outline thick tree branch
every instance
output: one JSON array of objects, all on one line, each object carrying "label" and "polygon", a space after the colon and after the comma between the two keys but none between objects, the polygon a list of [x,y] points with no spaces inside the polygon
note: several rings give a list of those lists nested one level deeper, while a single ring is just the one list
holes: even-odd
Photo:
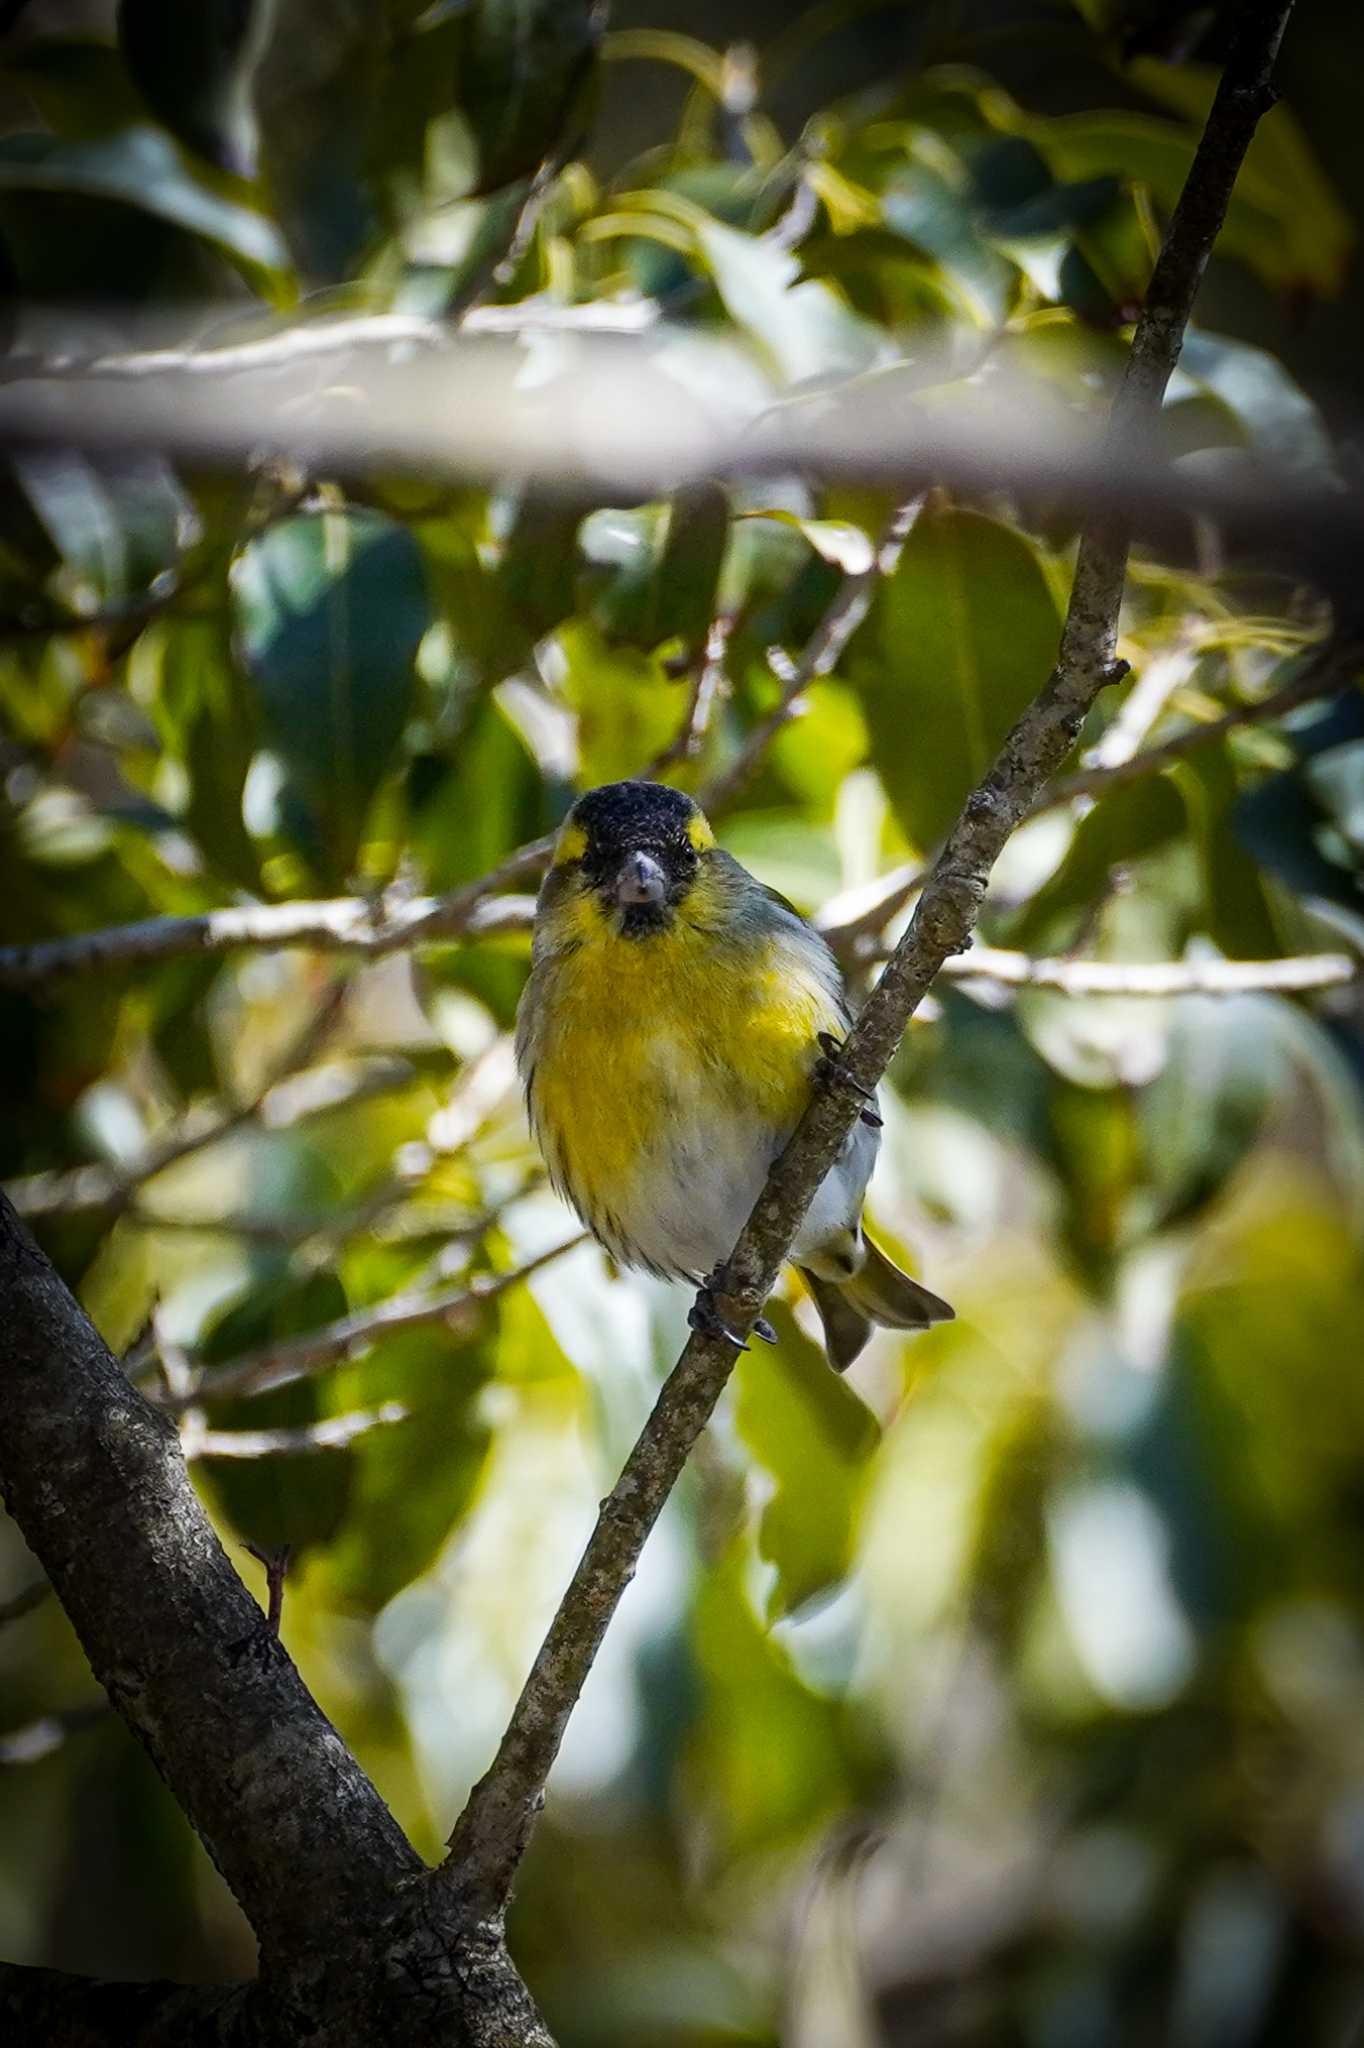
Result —
[{"label": "thick tree branch", "polygon": [[259,1608],[232,1567],[189,1485],[173,1426],[142,1399],[0,1195],[0,1302],[3,1306],[6,1396],[0,1407],[0,1477],[8,1509],[43,1564],[107,1693],[148,1748],[254,1924],[265,1958],[306,1955],[374,1915],[377,1900],[421,1866],[379,1797],[309,1695],[288,1656],[266,1635]]},{"label": "thick tree branch", "polygon": [[224,2048],[239,2036],[236,2022],[251,1993],[248,1986],[190,1986],[163,1981],[138,1983],[96,1981],[58,1971],[0,1963],[0,2038],[26,2048],[117,2048],[117,2044],[137,2044],[137,2048]]},{"label": "thick tree branch", "polygon": [[[1110,509],[1084,534],[1056,669],[965,807],[926,883],[912,921],[857,1020],[838,1062],[842,1082],[817,1094],[773,1172],[730,1258],[720,1304],[727,1325],[746,1334],[774,1284],[798,1224],[941,965],[968,944],[995,858],[1073,746],[1098,691],[1116,674],[1113,658],[1130,532],[1128,519]],[[734,1346],[720,1337],[691,1337],[609,1497],[535,1661],[493,1764],[476,1787],[454,1831],[445,1868],[457,1895],[484,1913],[497,1914],[508,1894],[572,1709],[641,1549],[733,1367]],[[1240,31],[1156,266],[1115,406],[1107,443],[1112,461],[1121,466],[1136,438],[1152,429],[1208,257],[1258,117],[1271,102],[1269,75],[1293,0],[1250,0],[1241,13]]]}]

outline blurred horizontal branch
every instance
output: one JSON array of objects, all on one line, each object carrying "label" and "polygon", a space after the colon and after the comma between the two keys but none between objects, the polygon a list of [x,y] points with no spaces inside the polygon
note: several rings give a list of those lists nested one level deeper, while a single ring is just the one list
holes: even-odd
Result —
[{"label": "blurred horizontal branch", "polygon": [[182,917],[161,917],[22,947],[0,948],[0,987],[32,988],[67,975],[92,972],[109,967],[145,965],[185,954],[300,947],[352,951],[372,958],[414,943],[460,937],[482,937],[526,927],[533,905],[514,897],[493,900],[490,893],[504,881],[532,871],[547,858],[549,841],[538,841],[520,849],[480,881],[443,898],[420,897],[393,904],[357,897],[315,901],[233,906]]},{"label": "blurred horizontal branch", "polygon": [[[119,381],[172,376],[227,378],[285,369],[359,351],[385,355],[399,365],[416,353],[449,351],[456,343],[456,329],[452,322],[396,313],[377,313],[302,322],[243,340],[83,354],[76,349],[46,355],[12,353],[0,368],[0,384],[65,377]],[[556,300],[532,298],[511,305],[473,306],[459,320],[458,333],[513,335],[538,332],[644,333],[658,322],[661,308],[647,297],[568,304]]]},{"label": "blurred horizontal branch", "polygon": [[392,1400],[376,1409],[323,1419],[298,1427],[254,1430],[214,1430],[201,1426],[194,1411],[185,1416],[181,1429],[181,1449],[187,1460],[206,1458],[250,1460],[274,1456],[290,1456],[343,1448],[368,1432],[407,1420],[410,1412],[404,1404]]},{"label": "blurred horizontal branch", "polygon": [[[114,354],[63,347],[58,354],[11,357],[0,385],[0,443],[110,451],[154,449],[167,456],[240,470],[281,459],[323,478],[386,472],[512,483],[605,505],[663,497],[695,482],[792,474],[889,486],[903,497],[936,484],[967,494],[1004,494],[1055,516],[1117,509],[1156,548],[1189,553],[1195,518],[1213,523],[1227,551],[1250,551],[1293,567],[1349,599],[1364,525],[1364,498],[1329,472],[1224,450],[1187,461],[1163,453],[1158,432],[1117,445],[1104,439],[1101,408],[1080,405],[1055,384],[987,360],[968,377],[949,359],[894,363],[814,389],[764,395],[724,341],[692,327],[659,325],[650,332],[598,333],[604,310],[616,324],[644,325],[640,304],[600,307],[477,308],[466,323],[517,325],[520,335],[471,334],[387,315],[302,327],[216,349],[173,347]],[[80,332],[74,317],[63,316],[62,333]]]},{"label": "blurred horizontal branch", "polygon": [[357,1356],[386,1335],[439,1322],[455,1328],[471,1323],[483,1307],[584,1241],[585,1233],[580,1233],[540,1253],[512,1270],[477,1278],[465,1286],[434,1294],[423,1292],[398,1295],[324,1325],[301,1336],[244,1353],[237,1358],[194,1374],[193,1390],[162,1399],[161,1405],[179,1409],[210,1400],[258,1395],[317,1373],[340,1361]]}]

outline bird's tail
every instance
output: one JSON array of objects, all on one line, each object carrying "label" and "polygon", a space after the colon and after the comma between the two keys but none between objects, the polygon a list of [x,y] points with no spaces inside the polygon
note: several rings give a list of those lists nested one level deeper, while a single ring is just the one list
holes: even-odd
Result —
[{"label": "bird's tail", "polygon": [[892,1329],[923,1330],[938,1322],[954,1319],[953,1307],[897,1267],[869,1238],[863,1238],[863,1263],[849,1280],[834,1282],[802,1267],[802,1275],[818,1310],[824,1330],[827,1355],[835,1370],[842,1372],[851,1364],[867,1341],[874,1323]]}]

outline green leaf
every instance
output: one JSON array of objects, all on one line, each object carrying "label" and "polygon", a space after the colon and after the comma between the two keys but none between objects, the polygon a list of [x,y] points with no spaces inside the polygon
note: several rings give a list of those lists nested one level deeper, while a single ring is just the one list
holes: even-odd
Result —
[{"label": "green leaf", "polygon": [[43,37],[12,54],[5,52],[4,75],[29,93],[45,124],[63,139],[84,140],[125,128],[141,119],[144,112],[117,51],[102,43],[74,38]]},{"label": "green leaf", "polygon": [[12,464],[25,496],[66,568],[66,595],[81,609],[141,596],[199,535],[196,511],[164,461],[157,455],[128,455],[96,461],[70,450],[17,453]]},{"label": "green leaf", "polygon": [[1187,378],[1220,401],[1240,421],[1248,447],[1282,471],[1332,472],[1334,467],[1329,437],[1317,407],[1278,360],[1265,351],[1230,337],[1191,330],[1185,336],[1171,402],[1177,408],[1179,394]]},{"label": "green leaf", "polygon": [[234,568],[232,587],[238,647],[259,692],[267,737],[285,767],[292,793],[303,805],[316,840],[316,856],[329,882],[343,882],[358,848],[369,804],[397,748],[413,696],[415,654],[432,616],[421,550],[405,528],[377,513],[352,511],[297,516],[277,524],[243,551]]},{"label": "green leaf", "polygon": [[781,1339],[777,1348],[741,1355],[737,1368],[736,1425],[746,1445],[774,1483],[761,1517],[758,1548],[778,1574],[767,1604],[769,1623],[840,1582],[851,1567],[858,1512],[870,1461],[881,1435],[875,1417],[843,1378],[831,1371],[821,1350],[801,1334],[788,1310],[778,1306],[772,1315]]},{"label": "green leaf", "polygon": [[872,541],[862,528],[843,520],[805,518],[791,511],[780,508],[764,508],[738,514],[740,518],[778,521],[799,531],[823,559],[848,574],[863,575],[874,565],[875,551]]},{"label": "green leaf", "polygon": [[[247,1460],[207,1458],[200,1467],[216,1502],[243,1541],[270,1552],[288,1544],[295,1550],[329,1541],[339,1526],[349,1498],[353,1454],[347,1448]],[[210,1361],[226,1360],[248,1349],[301,1335],[346,1313],[346,1293],[334,1273],[316,1273],[299,1284],[284,1271],[273,1280],[264,1278],[216,1323],[203,1351]],[[322,1382],[307,1377],[252,1399],[211,1403],[206,1411],[211,1427],[224,1429],[301,1428],[328,1413]]]},{"label": "green leaf", "polygon": [[395,1401],[408,1410],[408,1419],[370,1431],[351,1446],[354,1475],[348,1514],[325,1560],[325,1576],[340,1600],[373,1613],[434,1562],[452,1529],[472,1501],[486,1458],[491,1436],[478,1404],[490,1370],[489,1347],[439,1328],[388,1337],[357,1362],[338,1371],[328,1391],[329,1413],[370,1411]]},{"label": "green leaf", "polygon": [[879,771],[897,814],[911,840],[925,850],[944,836],[966,796],[985,772],[1012,724],[1043,684],[1055,660],[1060,625],[1054,597],[1035,550],[1020,533],[978,513],[950,510],[924,513],[910,535],[895,573],[879,591],[872,632],[876,653],[855,655],[849,672],[862,697]]},{"label": "green leaf", "polygon": [[883,215],[887,226],[935,260],[962,314],[979,325],[994,328],[1003,323],[1015,290],[1016,276],[1013,264],[992,247],[979,230],[966,167],[935,137],[913,137],[916,159],[910,169],[891,177],[883,197]]},{"label": "green leaf", "polygon": [[1157,1221],[1165,1226],[1187,1221],[1219,1193],[1261,1132],[1286,1076],[1285,1052],[1274,1001],[1260,997],[1213,998],[1189,996],[1176,1003],[1165,1062],[1159,1075],[1138,1096],[1137,1115],[1147,1173],[1158,1201]]},{"label": "green leaf", "polygon": [[427,887],[446,891],[487,871],[512,848],[544,830],[542,783],[523,740],[493,695],[479,700],[449,757],[422,755],[413,761],[408,780],[409,841]]},{"label": "green leaf", "polygon": [[600,39],[601,15],[593,0],[478,0],[467,10],[458,81],[458,101],[479,153],[476,190],[485,192],[535,171],[554,151],[557,142],[583,124]]},{"label": "green leaf", "polygon": [[520,500],[504,545],[497,576],[499,594],[509,616],[516,653],[514,659],[519,661],[539,639],[562,623],[575,610],[579,536],[584,510],[555,500],[527,495]]},{"label": "green leaf", "polygon": [[155,711],[166,749],[185,766],[189,782],[184,819],[199,848],[219,874],[256,893],[261,885],[258,854],[243,819],[242,796],[247,773],[258,744],[259,724],[252,692],[231,661],[227,636],[221,620],[174,621],[160,636],[159,686]]},{"label": "green leaf", "polygon": [[1206,749],[1179,764],[1173,773],[1186,798],[1194,842],[1198,850],[1204,879],[1207,931],[1224,954],[1234,959],[1274,957],[1283,950],[1283,939],[1265,883],[1255,864],[1247,860],[1233,824],[1239,790],[1233,763],[1223,750]]},{"label": "green leaf", "polygon": [[580,579],[580,595],[590,598],[591,616],[608,642],[650,650],[679,639],[690,655],[702,649],[716,606],[716,592],[728,539],[728,499],[720,488],[706,483],[681,492],[670,504],[595,512],[584,521],[581,534],[582,551],[588,565]]},{"label": "green leaf", "polygon": [[272,224],[261,214],[195,181],[169,137],[149,127],[132,127],[111,136],[83,142],[65,142],[49,136],[25,132],[0,138],[0,192],[83,194],[144,210],[214,243],[253,271],[277,272],[287,267],[287,254]]},{"label": "green leaf", "polygon": [[692,1734],[695,1790],[706,1801],[708,1821],[722,1851],[730,1857],[786,1845],[815,1829],[850,1791],[839,1733],[839,1708],[803,1684],[784,1648],[763,1630],[744,1593],[742,1555],[736,1548],[701,1577],[694,1607],[694,1646],[703,1684],[703,1706]]},{"label": "green leaf", "polygon": [[1168,777],[1154,775],[1104,795],[1081,821],[1058,869],[1034,895],[1010,931],[1011,942],[1031,950],[1043,950],[1065,941],[1067,920],[1082,917],[1107,894],[1113,869],[1129,867],[1160,849],[1186,830],[1187,812],[1178,788]]},{"label": "green leaf", "polygon": [[[1340,288],[1357,240],[1357,228],[1320,164],[1294,110],[1282,100],[1258,122],[1237,181],[1236,193],[1282,218],[1286,254],[1295,261],[1298,279],[1332,296]],[[1215,94],[1220,74],[1213,67],[1140,58],[1128,67],[1128,76],[1139,88],[1186,117],[1201,131]]]},{"label": "green leaf", "polygon": [[298,269],[311,281],[337,281],[353,275],[380,228],[369,159],[376,122],[376,98],[388,55],[383,8],[367,5],[336,6],[332,0],[291,0],[291,34],[275,36],[254,79],[253,96],[263,186]]},{"label": "green leaf", "polygon": [[[1218,254],[1235,256],[1272,285],[1310,289],[1327,296],[1339,292],[1354,233],[1328,186],[1302,150],[1283,149],[1273,140],[1263,149],[1253,144],[1239,175],[1218,241]],[[1201,125],[1185,127],[1142,113],[1106,110],[1072,114],[1029,124],[1029,132],[1060,178],[1080,180],[1116,173],[1148,188],[1164,213],[1172,212],[1185,183]],[[1261,122],[1261,135],[1268,134],[1282,107]]]},{"label": "green leaf", "polygon": [[876,328],[856,315],[829,284],[819,280],[800,281],[800,263],[791,252],[762,237],[747,234],[704,216],[695,229],[702,254],[730,317],[762,346],[780,379],[787,384],[828,374],[852,375],[870,367],[885,355],[884,343]]}]

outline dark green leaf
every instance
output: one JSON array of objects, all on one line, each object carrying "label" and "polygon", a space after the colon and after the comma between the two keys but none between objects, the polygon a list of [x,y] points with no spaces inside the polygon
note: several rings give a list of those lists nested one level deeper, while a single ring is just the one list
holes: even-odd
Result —
[{"label": "dark green leaf", "polygon": [[[246,1460],[212,1459],[204,1461],[205,1476],[217,1502],[243,1542],[271,1552],[289,1544],[294,1550],[329,1541],[342,1521],[350,1491],[352,1454],[348,1448]],[[334,1274],[320,1272],[298,1285],[283,1275],[273,1282],[262,1279],[246,1299],[217,1323],[205,1353],[212,1359],[227,1359],[246,1349],[298,1336],[346,1313],[345,1291]],[[310,1377],[249,1400],[214,1403],[205,1411],[214,1429],[304,1428],[328,1412],[320,1381]]]},{"label": "dark green leaf", "polygon": [[251,688],[232,663],[225,625],[221,620],[184,620],[167,627],[162,642],[157,715],[168,750],[183,762],[189,781],[184,818],[199,848],[222,875],[250,891],[260,891],[259,857],[243,820],[242,797],[247,772],[259,742],[259,722]]},{"label": "dark green leaf", "polygon": [[776,1348],[741,1355],[737,1368],[736,1424],[747,1446],[774,1484],[761,1518],[758,1548],[778,1574],[768,1604],[769,1621],[788,1613],[842,1581],[851,1566],[858,1511],[870,1460],[881,1435],[874,1416],[844,1378],[831,1371],[821,1349],[800,1332],[785,1307],[772,1312],[781,1340]]},{"label": "dark green leaf", "polygon": [[880,592],[874,618],[875,657],[864,651],[852,664],[852,676],[863,698],[880,772],[898,816],[913,842],[926,850],[944,834],[1020,712],[1040,688],[1055,661],[1059,623],[1055,602],[1035,551],[1019,533],[980,514],[948,510],[924,514],[908,539],[897,570]]},{"label": "dark green leaf", "polygon": [[50,136],[28,133],[0,137],[0,191],[53,194],[83,194],[143,209],[215,243],[253,271],[277,272],[288,260],[274,228],[263,215],[196,182],[170,139],[150,127],[135,127],[89,142],[64,142]]},{"label": "dark green leaf", "polygon": [[232,581],[238,645],[260,695],[266,734],[287,772],[290,790],[312,824],[328,881],[343,881],[358,847],[370,801],[392,760],[412,701],[415,651],[433,618],[421,550],[405,528],[377,513],[352,511],[294,517],[277,525],[242,551]]},{"label": "dark green leaf", "polygon": [[326,1558],[326,1576],[342,1600],[375,1612],[434,1562],[450,1531],[471,1501],[487,1455],[491,1435],[478,1403],[491,1368],[488,1346],[438,1330],[388,1337],[358,1362],[339,1371],[329,1391],[330,1412],[368,1411],[393,1401],[407,1409],[409,1418],[364,1435],[351,1448],[354,1472],[350,1512]]},{"label": "dark green leaf", "polygon": [[188,7],[175,0],[119,0],[118,37],[129,72],[152,112],[178,139],[223,170],[248,177],[254,169],[256,136],[250,97],[251,73],[270,27],[271,0],[200,0]]},{"label": "dark green leaf", "polygon": [[478,166],[475,190],[485,192],[534,172],[562,140],[571,143],[584,124],[600,35],[601,15],[593,0],[477,0],[464,14],[465,31],[458,83],[459,104],[474,137]]},{"label": "dark green leaf", "polygon": [[1107,895],[1114,869],[1129,867],[1164,846],[1184,831],[1187,821],[1185,805],[1175,784],[1164,776],[1151,776],[1103,796],[1079,824],[1068,852],[1054,875],[1037,891],[1010,932],[1013,942],[1033,950],[1044,950],[1065,941],[1067,921],[1082,917]]},{"label": "dark green leaf", "polygon": [[1166,1225],[1185,1221],[1217,1195],[1259,1135],[1282,1083],[1286,1064],[1273,1001],[1255,996],[1224,1000],[1188,996],[1177,1003],[1164,1066],[1157,1078],[1139,1095],[1137,1112],[1147,1173],[1156,1195],[1158,1220]]}]

